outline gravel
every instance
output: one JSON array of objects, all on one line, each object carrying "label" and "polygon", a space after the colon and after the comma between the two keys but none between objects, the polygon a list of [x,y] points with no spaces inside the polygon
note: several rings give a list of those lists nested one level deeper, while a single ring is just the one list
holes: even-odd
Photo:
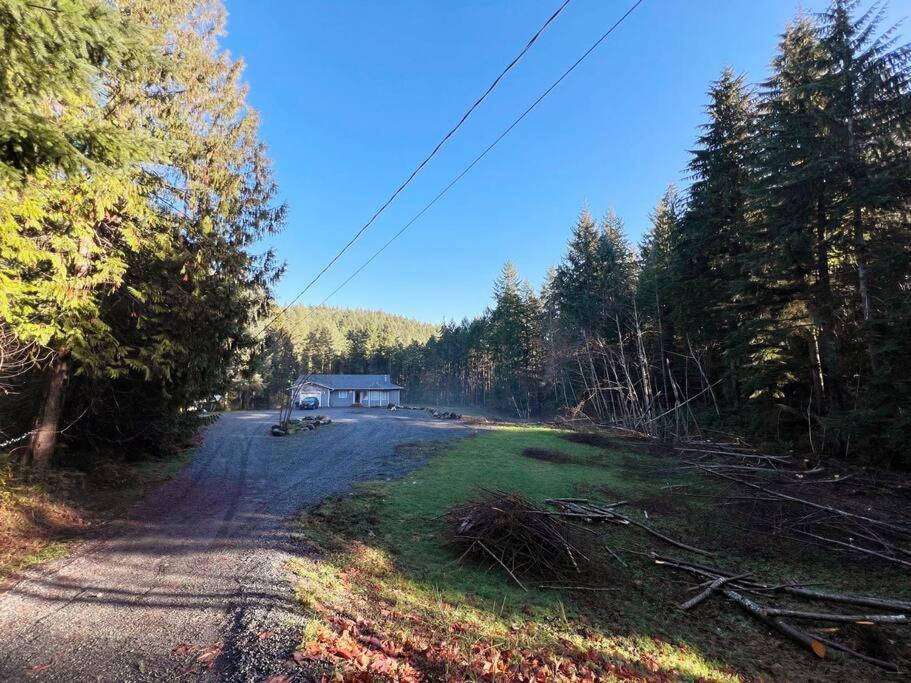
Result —
[{"label": "gravel", "polygon": [[348,491],[356,481],[399,476],[421,464],[421,459],[394,455],[398,444],[463,436],[471,432],[462,423],[436,420],[410,411],[323,409],[333,424],[290,436],[274,437],[268,433],[278,416],[273,412],[233,412],[212,425],[191,464],[177,477],[138,503],[126,518],[110,525],[102,537],[69,557],[28,572],[0,598],[0,680],[96,681],[259,680],[270,674],[286,673],[284,663],[295,647],[302,622],[293,602],[291,578],[284,565],[296,552],[289,533],[291,516],[328,496]]}]

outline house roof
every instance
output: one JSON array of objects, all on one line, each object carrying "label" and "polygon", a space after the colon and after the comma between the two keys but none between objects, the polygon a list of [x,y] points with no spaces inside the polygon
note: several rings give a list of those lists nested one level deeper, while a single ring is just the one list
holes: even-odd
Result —
[{"label": "house roof", "polygon": [[348,374],[306,374],[300,376],[295,384],[299,385],[305,383],[321,386],[333,390],[390,390],[401,389],[402,387],[391,382],[388,375]]}]

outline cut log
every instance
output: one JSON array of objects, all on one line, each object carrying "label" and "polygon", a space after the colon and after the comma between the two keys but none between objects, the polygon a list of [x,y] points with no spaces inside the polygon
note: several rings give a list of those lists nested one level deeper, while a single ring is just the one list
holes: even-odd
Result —
[{"label": "cut log", "polygon": [[735,602],[745,610],[761,621],[808,649],[821,659],[826,657],[826,645],[817,637],[797,628],[777,617],[769,617],[763,607],[736,591],[728,588],[723,590],[726,596]]},{"label": "cut log", "polygon": [[908,616],[904,614],[886,615],[882,614],[876,615],[844,614],[813,612],[786,609],[768,608],[765,612],[770,616],[779,617],[847,623],[870,624],[878,623],[893,624],[909,624]]}]

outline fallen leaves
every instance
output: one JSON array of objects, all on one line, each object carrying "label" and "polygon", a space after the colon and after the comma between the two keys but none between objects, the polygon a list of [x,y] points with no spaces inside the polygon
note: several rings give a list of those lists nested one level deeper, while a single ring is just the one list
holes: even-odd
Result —
[{"label": "fallen leaves", "polygon": [[222,643],[217,643],[205,649],[197,656],[196,661],[197,663],[208,667],[212,666],[219,655],[221,654],[223,647]]},{"label": "fallen leaves", "polygon": [[420,672],[409,662],[404,648],[389,640],[383,640],[370,634],[361,632],[361,626],[356,622],[339,616],[329,615],[328,619],[332,627],[320,629],[315,640],[303,644],[293,655],[294,661],[300,664],[310,661],[326,661],[334,664],[343,676],[343,680],[357,680],[351,676],[359,673],[372,674],[381,677],[386,677],[405,682],[421,680]]},{"label": "fallen leaves", "polygon": [[325,620],[315,632],[315,636],[293,653],[293,661],[299,665],[318,662],[331,665],[335,675],[329,680],[348,681],[388,680],[412,682],[435,679],[442,670],[448,680],[480,680],[534,683],[554,681],[569,681],[587,683],[603,680],[668,681],[673,679],[653,658],[644,658],[645,671],[594,647],[580,648],[565,638],[550,648],[525,648],[497,646],[475,638],[469,625],[453,621],[446,630],[452,637],[415,637],[400,641],[380,635],[391,630],[391,624],[381,624],[361,618],[355,620],[325,611],[321,616]]},{"label": "fallen leaves", "polygon": [[[320,595],[320,600],[307,599],[313,620],[306,630],[306,638],[286,664],[302,671],[328,682],[395,681],[411,682],[436,680],[535,683],[592,683],[603,680],[667,682],[674,679],[673,670],[664,669],[655,658],[643,657],[642,662],[620,655],[604,641],[599,630],[580,616],[577,621],[584,633],[564,632],[566,636],[534,620],[515,616],[493,623],[461,606],[449,604],[438,596],[430,604],[409,591],[407,584],[397,583],[394,571],[374,572],[377,562],[351,557],[364,549],[357,544],[336,566],[321,563],[320,557],[308,558],[301,590],[305,595]],[[526,605],[525,616],[534,616]]]}]

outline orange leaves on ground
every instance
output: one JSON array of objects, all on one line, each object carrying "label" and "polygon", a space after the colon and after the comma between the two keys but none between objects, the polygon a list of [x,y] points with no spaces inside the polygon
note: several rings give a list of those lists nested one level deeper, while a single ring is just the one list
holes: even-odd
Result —
[{"label": "orange leaves on ground", "polygon": [[329,662],[335,666],[339,681],[374,681],[378,680],[417,681],[425,680],[423,671],[445,672],[449,680],[513,681],[531,683],[565,681],[588,683],[606,679],[663,682],[671,679],[653,660],[644,662],[649,672],[642,672],[625,662],[616,660],[594,648],[582,650],[565,639],[555,650],[495,647],[483,641],[471,640],[471,628],[457,622],[449,625],[449,632],[456,635],[448,639],[414,637],[402,642],[380,636],[378,625],[363,619],[352,620],[335,614],[324,614],[327,623],[317,631],[316,637],[294,653],[294,660],[300,664],[313,661]]},{"label": "orange leaves on ground", "polygon": [[[376,677],[408,682],[421,680],[420,674],[404,656],[404,649],[390,640],[383,640],[367,633],[361,633],[361,626],[367,626],[365,622],[358,623],[339,616],[327,616],[333,627],[320,629],[315,640],[306,643],[297,651],[293,653],[294,660],[299,663],[310,661],[329,661],[336,665],[345,680],[361,680],[360,674],[371,674]],[[369,676],[363,680],[370,680]]]},{"label": "orange leaves on ground", "polygon": [[212,666],[219,655],[221,654],[223,647],[221,643],[217,643],[205,649],[195,658],[197,663],[208,667]]},{"label": "orange leaves on ground", "polygon": [[332,596],[326,603],[309,603],[322,626],[310,631],[309,640],[294,653],[294,660],[301,666],[312,663],[328,664],[335,672],[328,677],[333,681],[377,681],[472,680],[529,683],[592,683],[605,679],[662,682],[672,680],[672,676],[645,654],[641,661],[630,662],[612,655],[609,649],[590,646],[600,642],[600,633],[586,626],[581,643],[567,637],[541,642],[534,620],[519,618],[504,625],[506,631],[495,645],[480,636],[477,625],[468,620],[445,619],[449,606],[441,603],[433,605],[433,612],[403,609],[408,600],[398,600],[397,592],[377,585],[375,576],[363,572],[353,563],[341,573],[340,582],[348,588],[343,595]]}]

